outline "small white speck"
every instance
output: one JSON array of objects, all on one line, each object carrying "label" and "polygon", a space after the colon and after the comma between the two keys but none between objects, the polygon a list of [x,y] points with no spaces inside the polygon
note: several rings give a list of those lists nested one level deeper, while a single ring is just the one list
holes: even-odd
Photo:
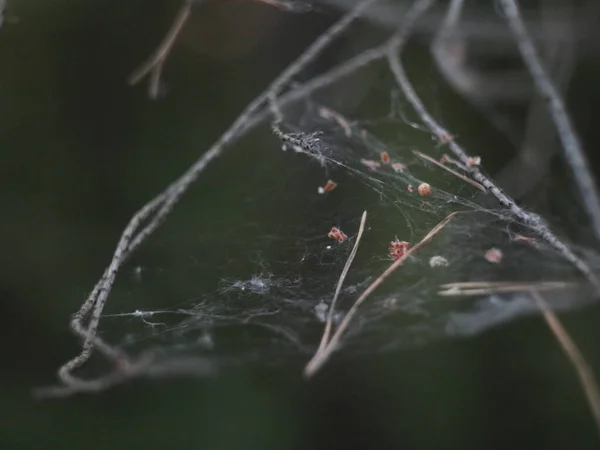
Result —
[{"label": "small white speck", "polygon": [[437,255],[430,258],[429,263],[430,267],[434,268],[437,267],[445,267],[449,265],[449,261],[445,258],[441,256]]},{"label": "small white speck", "polygon": [[315,313],[317,317],[317,319],[321,322],[325,322],[327,318],[328,305],[325,302],[321,301],[315,307]]}]

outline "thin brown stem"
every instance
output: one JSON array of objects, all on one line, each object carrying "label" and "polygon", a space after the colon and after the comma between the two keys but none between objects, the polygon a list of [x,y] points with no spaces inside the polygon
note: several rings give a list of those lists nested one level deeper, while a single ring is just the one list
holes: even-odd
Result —
[{"label": "thin brown stem", "polygon": [[364,230],[367,214],[364,210],[361,220],[356,241],[343,269],[336,287],[335,293],[332,301],[330,307],[324,331],[317,353],[321,352],[328,343],[334,315],[336,303],[338,298],[344,281],[357,252],[358,248]]},{"label": "thin brown stem", "polygon": [[449,215],[432,229],[421,241],[406,251],[406,253],[392,264],[363,292],[350,309],[336,330],[327,346],[317,353],[305,367],[304,374],[306,378],[312,377],[324,364],[338,347],[340,341],[345,332],[354,318],[359,308],[372,293],[399,267],[414,253],[427,244],[438,234],[457,213],[455,212]]},{"label": "thin brown stem", "polygon": [[178,12],[169,30],[155,51],[146,62],[145,62],[130,75],[127,82],[131,85],[136,84],[147,75],[151,72],[150,98],[156,98],[158,94],[158,88],[163,65],[171,50],[178,36],[190,15],[191,9],[191,1],[185,0]]},{"label": "thin brown stem", "polygon": [[437,161],[429,156],[418,151],[413,151],[414,154],[432,163],[445,170],[466,182],[472,185],[483,192],[486,192],[486,189],[479,183],[453,170]]},{"label": "thin brown stem", "polygon": [[576,371],[578,375],[598,430],[600,433],[600,391],[593,371],[589,364],[575,342],[567,331],[554,311],[550,308],[545,300],[537,290],[531,290],[530,293],[539,308],[542,312],[546,323],[557,340]]},{"label": "thin brown stem", "polygon": [[533,289],[540,291],[544,291],[565,289],[576,286],[576,283],[559,281],[555,282],[487,282],[460,282],[444,284],[439,287],[438,295],[447,297],[462,296],[472,296],[491,295],[501,293],[528,292]]}]

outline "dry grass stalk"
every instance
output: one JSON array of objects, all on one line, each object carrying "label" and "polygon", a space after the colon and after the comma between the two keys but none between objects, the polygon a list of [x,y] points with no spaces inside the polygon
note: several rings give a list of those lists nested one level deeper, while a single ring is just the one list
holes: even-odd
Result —
[{"label": "dry grass stalk", "polygon": [[438,295],[449,297],[454,296],[468,296],[491,295],[501,293],[527,292],[533,289],[537,291],[547,291],[565,289],[570,287],[574,287],[577,283],[560,281],[554,282],[487,282],[460,282],[441,285]]},{"label": "dry grass stalk", "polygon": [[421,152],[417,151],[413,151],[414,154],[428,161],[445,170],[466,182],[472,185],[483,192],[487,192],[484,186],[468,177],[465,176],[442,164],[429,156]]},{"label": "dry grass stalk", "polygon": [[593,370],[576,344],[562,324],[555,312],[550,308],[545,300],[535,288],[529,291],[540,310],[549,328],[559,343],[578,375],[595,422],[597,428],[600,433],[600,391]]},{"label": "dry grass stalk", "polygon": [[321,368],[338,346],[343,335],[352,321],[360,307],[369,296],[399,267],[414,253],[427,244],[438,234],[457,213],[455,212],[449,215],[438,224],[418,243],[406,251],[406,253],[387,268],[361,295],[356,301],[344,317],[328,344],[314,355],[305,368],[304,373],[305,377],[310,378]]}]

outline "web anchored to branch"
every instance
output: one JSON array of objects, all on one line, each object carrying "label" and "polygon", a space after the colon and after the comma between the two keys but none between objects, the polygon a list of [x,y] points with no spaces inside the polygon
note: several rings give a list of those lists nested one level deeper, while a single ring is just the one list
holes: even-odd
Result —
[{"label": "web anchored to branch", "polygon": [[[355,351],[417,345],[442,336],[473,334],[514,317],[537,311],[539,300],[532,301],[530,292],[544,291],[547,304],[554,308],[574,307],[565,292],[577,290],[579,299],[594,299],[600,284],[590,263],[551,230],[542,218],[518,205],[482,171],[480,158],[469,154],[427,110],[405,73],[400,57],[414,26],[435,3],[431,0],[417,0],[398,17],[398,28],[386,41],[299,85],[291,82],[377,0],[361,1],[321,36],[262,93],[253,100],[213,146],[178,179],[134,215],[121,236],[110,264],[71,322],[71,328],[83,341],[81,353],[59,369],[60,386],[40,391],[40,395],[63,395],[100,390],[134,377],[182,374],[206,375],[225,365],[259,358],[271,361],[297,354],[310,361],[304,373],[312,376],[342,345]],[[182,299],[179,305],[154,310],[140,306],[132,312],[104,312],[116,279],[128,259],[156,231],[204,169],[230,145],[270,118],[274,148],[292,150],[269,158],[263,164],[277,164],[277,158],[296,162],[297,170],[317,171],[324,181],[307,192],[286,191],[284,186],[259,198],[265,203],[303,202],[315,211],[315,223],[285,223],[285,236],[277,236],[283,228],[270,223],[244,228],[249,244],[242,250],[256,256],[255,271],[239,276],[232,275],[239,269],[230,260],[223,262],[231,276],[216,278],[213,290],[169,293]],[[311,99],[313,93],[376,61],[387,61],[393,80],[392,112],[380,120],[350,118]],[[480,301],[459,307],[439,301],[438,290],[444,295],[462,293],[466,287],[440,288],[467,274],[485,283],[498,282],[500,277],[513,277],[525,284],[478,285]],[[106,375],[83,379],[73,373],[87,362],[95,350],[113,365]],[[418,149],[383,137],[389,129],[433,137],[436,144]],[[222,332],[252,327],[259,330],[241,351],[227,348]],[[463,2],[453,2],[435,45],[446,37]],[[99,324],[125,322],[132,327],[114,338],[119,344],[112,344],[111,329],[99,334]],[[336,215],[318,205],[352,190],[352,201],[339,203]],[[303,99],[306,108],[299,118],[289,112],[289,106]],[[586,281],[563,282],[573,267]],[[190,11],[187,2],[173,29],[180,29]],[[585,205],[592,218],[597,212],[593,191]],[[276,246],[283,258],[266,259],[260,255]],[[402,272],[402,284],[383,283],[395,271]],[[498,207],[488,207],[480,201],[481,196],[496,198]],[[419,119],[419,124],[406,118],[405,101]],[[138,281],[143,279],[150,266],[133,269]],[[172,29],[163,47],[171,48],[176,34]],[[164,62],[166,51],[157,51],[158,70]],[[558,127],[560,132],[575,135],[571,127]],[[515,21],[515,11],[507,9],[507,19]],[[317,349],[321,323],[326,326]],[[521,45],[526,35],[514,32]],[[510,267],[501,266],[504,259],[511,261]],[[537,65],[531,74],[540,77]],[[196,262],[202,268],[212,262]],[[557,118],[566,113],[558,107]],[[158,271],[152,282],[160,282]],[[208,280],[209,269],[201,273]],[[543,268],[538,262],[544,254]]]}]

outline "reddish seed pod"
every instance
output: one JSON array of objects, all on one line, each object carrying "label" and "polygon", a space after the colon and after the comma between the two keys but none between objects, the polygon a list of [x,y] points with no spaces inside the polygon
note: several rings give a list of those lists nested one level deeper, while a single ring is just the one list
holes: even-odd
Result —
[{"label": "reddish seed pod", "polygon": [[418,186],[417,190],[420,196],[427,196],[431,195],[431,188],[429,184],[427,183],[422,183]]},{"label": "reddish seed pod", "polygon": [[328,235],[329,238],[334,239],[338,241],[338,243],[342,243],[348,239],[347,235],[341,230],[340,229],[336,227],[332,227]]},{"label": "reddish seed pod", "polygon": [[380,153],[381,162],[384,164],[389,164],[391,160],[388,152],[384,151]]},{"label": "reddish seed pod", "polygon": [[331,191],[337,187],[337,183],[329,179],[325,186],[321,187],[318,188],[319,195]]}]

